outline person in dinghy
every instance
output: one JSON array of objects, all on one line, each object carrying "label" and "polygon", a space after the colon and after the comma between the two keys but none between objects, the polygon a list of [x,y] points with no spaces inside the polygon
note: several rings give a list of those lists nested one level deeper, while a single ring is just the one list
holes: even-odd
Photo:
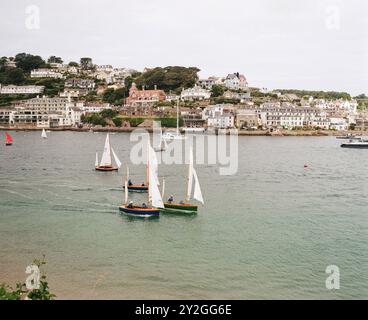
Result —
[{"label": "person in dinghy", "polygon": [[[117,171],[121,166],[122,165],[114,150],[111,146],[110,143],[109,134],[107,134],[103,153],[100,164],[99,162],[98,155],[97,151],[96,153],[95,170],[98,171],[105,171],[103,172],[112,171]],[[113,166],[112,155],[113,155],[116,165],[117,166]]]}]

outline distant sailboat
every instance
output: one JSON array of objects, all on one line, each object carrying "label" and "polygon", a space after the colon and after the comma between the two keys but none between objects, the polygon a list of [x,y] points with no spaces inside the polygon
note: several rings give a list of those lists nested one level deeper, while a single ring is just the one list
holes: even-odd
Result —
[{"label": "distant sailboat", "polygon": [[43,129],[42,132],[41,136],[43,139],[47,139],[47,135],[45,129]]},{"label": "distant sailboat", "polygon": [[164,132],[166,133],[162,136],[163,140],[185,140],[186,138],[185,136],[180,134],[179,122],[180,118],[179,109],[179,98],[177,101],[177,120],[176,131],[175,133],[169,132]]},{"label": "distant sailboat", "polygon": [[154,150],[157,152],[161,152],[166,151],[168,146],[166,141],[167,140],[163,139],[162,130],[160,126],[160,140],[158,146],[154,147]]},{"label": "distant sailboat", "polygon": [[[127,187],[123,186],[129,190],[127,191],[133,192],[144,193],[148,192],[148,183],[136,184],[131,183],[129,173],[129,168],[127,165],[127,171],[126,180],[128,183]],[[147,182],[148,180],[148,175],[147,177]]]},{"label": "distant sailboat", "polygon": [[[189,203],[190,199],[194,199],[204,204],[203,196],[201,190],[199,182],[198,176],[194,167],[193,152],[192,145],[190,148],[189,165],[188,170],[187,185],[187,189],[186,202],[174,203],[173,201],[164,203],[165,207],[165,211],[170,211],[186,213],[196,213],[198,209],[198,206]],[[164,182],[163,184],[162,197],[164,197]],[[193,182],[194,184],[194,190],[193,187]],[[191,194],[193,190],[193,195]]]},{"label": "distant sailboat", "polygon": [[13,144],[13,140],[11,136],[11,135],[6,132],[5,135],[5,145],[7,146],[11,146]]},{"label": "distant sailboat", "polygon": [[132,203],[128,203],[128,181],[125,181],[125,204],[120,206],[119,209],[122,212],[128,215],[136,216],[141,217],[150,217],[159,216],[160,212],[160,208],[164,208],[164,204],[159,190],[159,183],[157,173],[157,159],[154,151],[150,144],[149,140],[148,138],[147,155],[147,167],[148,185],[149,183],[148,192],[148,205],[136,206]]},{"label": "distant sailboat", "polygon": [[[104,151],[101,160],[100,164],[98,158],[98,154],[96,151],[95,169],[98,171],[117,171],[121,166],[122,165],[116,154],[110,144],[109,134],[107,134],[105,142]],[[113,155],[116,165],[116,167],[113,166],[112,161],[112,157]]]}]

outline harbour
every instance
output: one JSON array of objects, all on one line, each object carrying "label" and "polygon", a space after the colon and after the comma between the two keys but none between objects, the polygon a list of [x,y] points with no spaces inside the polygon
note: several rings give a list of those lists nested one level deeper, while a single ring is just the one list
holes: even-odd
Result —
[{"label": "harbour", "polygon": [[[2,146],[0,154],[0,203],[2,208],[0,216],[0,282],[14,283],[25,278],[24,268],[35,258],[46,255],[49,284],[59,299],[295,299],[362,299],[368,296],[366,256],[368,235],[367,205],[368,173],[363,165],[367,156],[366,150],[345,150],[340,147],[340,141],[334,137],[239,137],[239,163],[237,175],[221,176],[216,165],[196,165],[205,203],[195,215],[162,214],[156,219],[135,219],[119,213],[119,207],[124,201],[123,181],[125,170],[114,172],[96,172],[94,166],[95,152],[104,146],[106,134],[100,133],[63,131],[47,133],[49,139],[42,139],[39,131],[12,131],[13,143],[11,147]],[[130,164],[129,154],[132,144],[127,133],[117,133],[109,138],[124,168],[129,163],[130,176],[135,183],[145,182],[144,165],[136,166]],[[159,174],[170,188],[165,194],[185,195],[188,170],[186,165],[167,166],[163,163],[159,168]],[[341,272],[341,290],[327,291],[325,285],[325,268],[330,265],[339,265]],[[136,204],[146,201],[146,194],[129,193]]]}]

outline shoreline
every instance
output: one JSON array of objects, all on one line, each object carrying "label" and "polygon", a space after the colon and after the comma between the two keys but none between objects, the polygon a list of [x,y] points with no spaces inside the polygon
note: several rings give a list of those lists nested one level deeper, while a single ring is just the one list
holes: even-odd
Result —
[{"label": "shoreline", "polygon": [[[262,130],[248,131],[242,130],[238,130],[238,135],[251,137],[260,136],[285,137],[298,137],[296,136],[308,137],[340,136],[348,135],[349,134],[358,136],[366,134],[366,131],[343,131],[321,130],[283,130],[279,132],[273,132]],[[130,133],[136,130],[142,129],[152,133],[154,129],[150,128],[128,127],[130,128],[114,127],[88,128],[75,128],[68,127],[64,128],[45,128],[47,131],[58,132],[63,132],[67,131],[74,132],[103,132],[126,133]],[[0,131],[20,131],[24,132],[31,131],[42,131],[44,128],[21,127],[8,127],[0,126]],[[214,130],[210,132],[205,132],[206,135],[216,134]],[[171,128],[163,128],[164,130],[169,131],[175,131]],[[229,130],[227,130],[227,134],[229,134]]]}]

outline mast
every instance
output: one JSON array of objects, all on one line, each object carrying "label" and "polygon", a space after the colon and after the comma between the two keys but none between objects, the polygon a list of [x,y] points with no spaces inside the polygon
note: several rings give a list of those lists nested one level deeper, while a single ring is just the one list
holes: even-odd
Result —
[{"label": "mast", "polygon": [[177,100],[177,136],[179,136],[179,97]]},{"label": "mast", "polygon": [[149,158],[150,154],[149,145],[149,140],[150,138],[148,134],[147,147],[147,175],[146,179],[148,184],[148,206],[150,203],[150,183],[149,174],[150,176],[149,167]]},{"label": "mast", "polygon": [[188,171],[187,184],[187,191],[186,200],[189,201],[190,201],[191,193],[192,184],[193,180],[192,170],[193,160],[193,153],[192,146],[190,146],[189,159]]}]

